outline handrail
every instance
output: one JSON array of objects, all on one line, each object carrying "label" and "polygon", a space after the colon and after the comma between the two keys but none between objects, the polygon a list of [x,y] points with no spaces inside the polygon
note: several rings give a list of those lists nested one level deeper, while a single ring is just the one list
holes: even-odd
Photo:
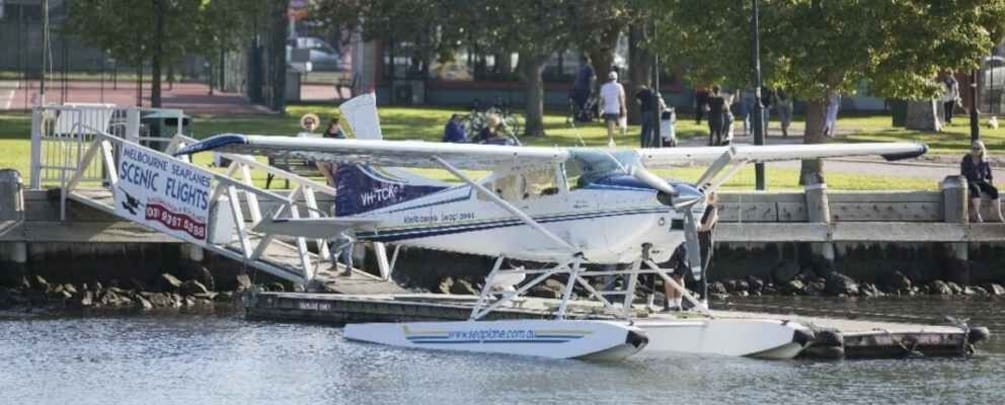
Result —
[{"label": "handrail", "polygon": [[[212,173],[212,177],[216,180],[229,186],[233,186],[243,191],[289,203],[294,203],[293,199],[269,191],[256,188],[253,186],[218,173]],[[106,140],[121,144],[129,144],[140,147],[142,146],[134,142],[120,138],[102,131],[97,131],[95,135]],[[162,157],[190,165],[195,166],[194,164],[181,161],[171,156],[159,151],[153,150],[149,150],[146,152]]]},{"label": "handrail", "polygon": [[[317,191],[333,196],[336,194],[336,190],[332,187],[326,184],[318,182],[296,174],[288,172],[260,162],[245,155],[226,153],[221,153],[222,156],[230,160],[240,162],[253,168],[263,170],[283,180],[288,180],[298,185],[307,186]],[[195,139],[184,135],[177,135],[174,137],[190,143],[199,142]]]}]

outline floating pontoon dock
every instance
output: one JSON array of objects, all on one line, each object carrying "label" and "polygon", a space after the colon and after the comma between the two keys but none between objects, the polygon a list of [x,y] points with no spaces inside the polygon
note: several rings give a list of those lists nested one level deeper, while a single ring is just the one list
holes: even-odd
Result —
[{"label": "floating pontoon dock", "polygon": [[[987,330],[983,328],[970,329],[951,325],[930,325],[830,318],[787,314],[775,314],[712,310],[713,316],[720,318],[751,318],[789,320],[813,327],[817,333],[817,341],[800,355],[806,358],[847,358],[852,359],[924,356],[966,356],[973,352],[972,343],[987,337]],[[468,319],[478,296],[431,294],[384,294],[366,295],[261,292],[252,296],[247,305],[247,318],[257,320],[315,322],[336,325],[363,322],[406,322]],[[491,319],[542,318],[551,316],[558,300],[527,297],[520,300],[513,307],[492,312],[486,317]],[[592,318],[605,318],[602,308],[596,302],[582,301],[570,306],[569,317]],[[681,316],[701,320],[703,315],[688,312],[668,314],[662,313],[648,314],[640,309],[637,324],[642,327],[649,321],[670,319]]]}]

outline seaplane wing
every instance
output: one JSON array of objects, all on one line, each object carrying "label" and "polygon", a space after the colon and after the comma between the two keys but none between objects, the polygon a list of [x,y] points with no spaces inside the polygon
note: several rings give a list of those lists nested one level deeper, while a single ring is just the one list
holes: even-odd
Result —
[{"label": "seaplane wing", "polygon": [[778,145],[736,145],[720,147],[709,147],[646,149],[639,149],[640,161],[648,168],[664,168],[708,164],[724,160],[754,163],[761,162],[859,156],[882,156],[888,160],[896,160],[917,157],[927,152],[927,145],[915,143],[849,143],[844,144]]},{"label": "seaplane wing", "polygon": [[350,233],[363,230],[373,230],[381,221],[377,219],[357,218],[347,217],[349,218],[301,218],[279,219],[264,219],[253,229],[258,232],[319,239],[335,238],[344,233]]},{"label": "seaplane wing", "polygon": [[222,152],[280,157],[298,157],[318,161],[342,163],[360,163],[382,166],[425,168],[443,168],[436,158],[442,159],[458,169],[469,170],[492,170],[504,167],[518,167],[548,165],[563,161],[569,157],[568,149],[536,147],[519,147],[496,145],[433,143],[417,141],[392,141],[349,139],[299,138],[294,137],[221,134],[190,145],[178,151],[178,155],[214,150]]}]

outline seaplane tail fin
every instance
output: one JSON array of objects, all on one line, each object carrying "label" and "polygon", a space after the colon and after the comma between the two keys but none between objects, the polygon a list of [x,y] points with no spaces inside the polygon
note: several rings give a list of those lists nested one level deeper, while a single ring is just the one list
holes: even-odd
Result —
[{"label": "seaplane tail fin", "polygon": [[386,207],[434,193],[446,189],[449,185],[433,181],[396,168],[379,168],[374,166],[362,164],[344,164],[338,166],[335,171],[334,178],[336,186],[335,209],[336,218],[356,215]]}]

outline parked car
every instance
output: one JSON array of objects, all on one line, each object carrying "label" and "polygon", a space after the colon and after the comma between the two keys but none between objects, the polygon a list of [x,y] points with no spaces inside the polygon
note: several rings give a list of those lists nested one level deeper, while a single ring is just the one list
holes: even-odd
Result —
[{"label": "parked car", "polygon": [[294,49],[301,50],[309,53],[308,61],[311,63],[311,71],[338,71],[342,70],[341,55],[330,45],[322,39],[314,37],[296,37],[287,40],[286,53],[287,63],[295,62],[293,57]]}]

